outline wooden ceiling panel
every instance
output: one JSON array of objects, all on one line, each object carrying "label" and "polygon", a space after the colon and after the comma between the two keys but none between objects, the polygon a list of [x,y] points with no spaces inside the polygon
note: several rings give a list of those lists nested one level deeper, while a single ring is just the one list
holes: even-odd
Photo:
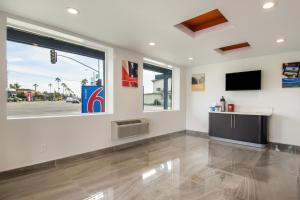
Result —
[{"label": "wooden ceiling panel", "polygon": [[218,50],[222,51],[223,52],[231,51],[234,50],[248,47],[252,47],[251,46],[248,42],[243,42],[245,43],[241,43],[227,46],[219,48]]},{"label": "wooden ceiling panel", "polygon": [[183,25],[192,31],[195,32],[209,28],[228,22],[228,21],[221,12],[217,9],[216,9],[203,14],[198,16],[194,18],[188,20],[181,23]]}]

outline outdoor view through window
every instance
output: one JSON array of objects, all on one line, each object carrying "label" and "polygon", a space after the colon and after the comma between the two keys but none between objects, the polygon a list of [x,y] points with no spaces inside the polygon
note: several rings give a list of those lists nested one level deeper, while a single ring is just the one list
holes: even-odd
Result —
[{"label": "outdoor view through window", "polygon": [[48,116],[55,115],[65,115],[82,114],[82,108],[81,106],[82,102],[81,95],[83,86],[103,86],[104,74],[104,60],[56,50],[51,52],[57,57],[51,59],[50,53],[51,49],[42,47],[35,44],[27,44],[11,41],[7,41],[7,70],[8,76],[7,100],[7,113],[8,117]]},{"label": "outdoor view through window", "polygon": [[[171,70],[155,70],[160,68],[157,67],[151,68],[151,65],[146,65],[144,64],[143,76],[144,102],[144,110],[146,111],[167,110],[172,108],[172,79]],[[164,72],[167,71],[168,73]]]}]

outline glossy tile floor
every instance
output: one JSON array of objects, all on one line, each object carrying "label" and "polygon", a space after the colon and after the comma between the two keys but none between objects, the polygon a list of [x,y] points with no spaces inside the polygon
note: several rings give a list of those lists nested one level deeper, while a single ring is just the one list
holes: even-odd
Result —
[{"label": "glossy tile floor", "polygon": [[0,182],[0,199],[34,200],[38,199],[47,200],[58,200],[62,199],[73,200],[127,200],[131,199],[140,200],[197,200],[300,200],[300,156],[296,154],[285,153],[268,150],[257,150],[229,144],[210,141],[202,138],[190,136],[180,136],[108,154],[100,157],[74,163],[53,169]]}]

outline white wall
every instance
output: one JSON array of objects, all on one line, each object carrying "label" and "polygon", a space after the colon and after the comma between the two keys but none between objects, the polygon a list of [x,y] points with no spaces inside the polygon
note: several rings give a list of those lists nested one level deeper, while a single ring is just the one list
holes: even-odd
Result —
[{"label": "white wall", "polygon": [[[214,102],[218,102],[223,94],[228,103],[234,103],[236,106],[251,109],[273,107],[273,115],[270,120],[269,127],[269,141],[288,144],[300,145],[300,88],[287,88],[283,89],[281,85],[281,81],[282,63],[300,61],[300,52],[293,52],[284,54],[252,58],[202,66],[187,69],[187,76],[187,129],[204,132],[208,132],[208,114],[209,106]],[[230,92],[225,91],[225,73],[262,69],[262,91],[242,91]],[[191,75],[196,73],[205,73],[206,77],[206,88],[204,92],[191,92]]]},{"label": "white wall", "polygon": [[[6,83],[5,47],[6,21],[6,15],[0,13],[0,106],[0,171],[12,169],[35,164],[74,155],[96,150],[148,137],[165,134],[178,131],[185,130],[185,80],[185,71],[181,69],[181,74],[178,78],[182,81],[180,85],[181,96],[180,101],[180,110],[175,111],[149,112],[146,113],[142,111],[142,101],[143,97],[142,84],[142,72],[143,56],[139,54],[118,48],[114,47],[113,60],[113,79],[113,92],[114,96],[113,101],[113,109],[113,113],[100,115],[41,118],[21,119],[15,119],[7,120],[6,115],[6,97],[5,93]],[[150,120],[150,134],[139,138],[116,141],[111,140],[110,122],[113,120],[127,119],[146,117]],[[139,88],[129,88],[121,87],[121,61],[124,59],[139,63]],[[46,152],[41,152],[41,146],[46,145]]]}]

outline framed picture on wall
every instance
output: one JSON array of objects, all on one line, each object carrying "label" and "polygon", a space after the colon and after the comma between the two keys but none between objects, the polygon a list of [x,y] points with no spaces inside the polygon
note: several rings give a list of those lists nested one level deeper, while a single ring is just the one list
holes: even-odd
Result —
[{"label": "framed picture on wall", "polygon": [[201,74],[193,74],[191,80],[192,87],[192,91],[204,91],[205,89],[205,74],[203,73],[199,73]]},{"label": "framed picture on wall", "polygon": [[300,62],[296,62],[292,63],[284,63],[282,69],[282,86],[283,88],[287,88],[300,87]]},{"label": "framed picture on wall", "polygon": [[136,63],[128,61],[123,60],[122,63],[122,86],[127,87],[138,87],[138,63]]}]

